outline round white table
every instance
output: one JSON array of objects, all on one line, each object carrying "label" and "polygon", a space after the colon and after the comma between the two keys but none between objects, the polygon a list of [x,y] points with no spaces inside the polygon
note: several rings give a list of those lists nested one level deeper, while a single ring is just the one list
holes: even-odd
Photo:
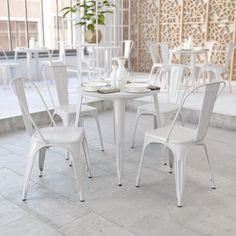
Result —
[{"label": "round white table", "polygon": [[48,53],[49,58],[50,57],[50,53],[49,49],[45,48],[16,48],[14,49],[15,53],[15,60],[17,57],[19,52],[20,53],[26,53],[27,59],[27,68],[28,78],[32,80],[33,78],[33,67],[34,69],[32,62],[32,56],[34,55],[35,62],[36,68],[36,74],[37,80],[40,80],[39,69],[38,64],[38,59],[39,53]]},{"label": "round white table", "polygon": [[195,75],[196,63],[196,55],[197,55],[203,54],[205,57],[205,64],[208,65],[208,52],[209,50],[204,48],[200,49],[196,49],[192,48],[194,49],[171,49],[170,52],[170,64],[172,60],[173,54],[180,54],[182,56],[190,56],[191,60],[190,65],[191,71],[190,80],[192,85],[194,86],[196,81]]},{"label": "round white table", "polygon": [[78,107],[76,116],[76,120],[75,124],[77,124],[78,126],[81,106],[83,97],[88,96],[97,98],[105,100],[110,100],[113,102],[114,116],[114,125],[115,137],[116,159],[118,185],[121,186],[122,184],[123,162],[124,153],[125,133],[125,104],[126,100],[149,96],[153,96],[154,101],[154,105],[157,116],[156,117],[157,124],[160,125],[159,109],[158,100],[158,96],[159,90],[154,90],[149,92],[141,93],[129,93],[121,91],[122,92],[111,93],[107,94],[103,94],[96,92],[88,92],[81,90],[79,90],[79,94]]}]

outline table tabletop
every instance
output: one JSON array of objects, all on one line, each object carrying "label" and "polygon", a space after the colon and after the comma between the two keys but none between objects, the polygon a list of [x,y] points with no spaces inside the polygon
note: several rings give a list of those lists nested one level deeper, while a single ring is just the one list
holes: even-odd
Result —
[{"label": "table tabletop", "polygon": [[81,96],[86,96],[95,97],[100,99],[109,100],[118,100],[116,99],[124,100],[133,99],[142,97],[151,96],[156,94],[159,93],[160,90],[152,90],[149,92],[136,92],[134,93],[121,91],[119,92],[103,94],[95,91],[96,92],[92,92],[84,91],[83,88],[80,88],[78,91]]},{"label": "table tabletop", "polygon": [[188,54],[196,54],[207,53],[209,50],[205,48],[200,49],[196,49],[192,48],[194,49],[170,49],[170,52],[173,53]]}]

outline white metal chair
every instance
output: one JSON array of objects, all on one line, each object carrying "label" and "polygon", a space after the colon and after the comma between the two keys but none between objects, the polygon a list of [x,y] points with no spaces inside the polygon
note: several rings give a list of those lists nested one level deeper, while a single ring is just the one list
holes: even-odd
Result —
[{"label": "white metal chair", "polygon": [[[229,85],[229,89],[231,93],[232,92],[231,77],[230,79],[229,72],[229,68],[230,64],[233,54],[235,47],[236,49],[236,44],[231,43],[226,46],[225,62],[223,66],[220,66],[208,65],[202,68],[202,72],[205,73],[213,72],[215,74],[215,78],[218,80],[219,79],[224,79],[228,80]],[[209,79],[211,80],[213,78],[212,75]]]},{"label": "white metal chair", "polygon": [[[68,84],[67,73],[67,66],[63,65],[57,65],[53,66],[48,66],[44,68],[43,73],[43,77],[45,81],[49,94],[52,103],[54,108],[54,115],[57,115],[56,114],[62,119],[63,123],[66,127],[70,126],[75,119],[76,114],[77,110],[77,105],[75,104],[69,104]],[[96,108],[91,106],[86,105],[82,105],[80,115],[80,117],[84,118],[82,117],[88,116],[94,118],[96,122],[101,145],[101,150],[103,151],[104,149],[102,137],[101,132],[100,125],[98,117],[98,112]],[[55,83],[57,96],[59,104],[57,107],[56,104],[55,104],[51,90],[48,82],[53,80]]]},{"label": "white metal chair", "polygon": [[[182,199],[184,187],[185,175],[185,164],[187,156],[191,148],[195,146],[200,146],[204,147],[211,175],[212,188],[215,188],[215,183],[213,174],[210,165],[209,159],[205,142],[205,138],[209,124],[210,119],[215,102],[218,96],[224,88],[226,83],[223,81],[216,81],[198,86],[190,91],[183,99],[179,108],[171,125],[162,127],[145,133],[144,143],[137,177],[136,182],[136,187],[139,187],[140,183],[140,174],[142,166],[144,154],[146,148],[149,144],[154,143],[158,143],[166,146],[172,152],[174,160],[175,172],[176,189],[177,199],[177,205],[182,208]],[[182,107],[188,97],[199,88],[205,88],[202,106],[197,129],[192,129],[176,125],[176,121],[180,113]],[[223,84],[223,87],[219,93],[219,89],[221,84]]]},{"label": "white metal chair", "polygon": [[11,78],[15,77],[17,75],[12,75],[12,70],[18,70],[22,75],[22,71],[21,66],[16,60],[17,58],[14,59],[14,61],[10,61],[4,49],[2,48],[0,48],[0,52],[2,53],[4,57],[4,61],[0,63],[0,68],[2,80],[4,88],[6,88],[6,86]]},{"label": "white metal chair", "polygon": [[[24,184],[23,189],[22,200],[25,201],[26,200],[29,183],[35,157],[38,152],[39,154],[39,168],[40,172],[39,177],[41,177],[43,172],[44,164],[45,157],[47,148],[52,147],[61,147],[67,150],[71,155],[73,159],[75,176],[79,194],[80,198],[80,201],[84,201],[82,193],[82,170],[81,149],[82,145],[85,152],[85,158],[87,169],[89,173],[89,177],[91,177],[90,166],[88,156],[88,151],[84,128],[78,127],[57,127],[49,110],[40,92],[35,83],[26,78],[21,77],[13,79],[10,83],[11,87],[18,99],[26,129],[31,137],[31,141],[25,176]],[[42,102],[51,121],[55,126],[53,127],[38,128],[36,124],[29,111],[29,106],[24,88],[24,85],[26,82],[31,84],[31,88],[35,89]]]},{"label": "white metal chair", "polygon": [[120,47],[116,56],[117,57],[112,58],[112,60],[117,60],[117,58],[122,57],[126,59],[128,63],[128,68],[131,73],[132,71],[132,69],[130,60],[130,56],[134,43],[134,41],[130,40],[124,40],[120,42]]},{"label": "white metal chair", "polygon": [[[160,81],[162,76],[166,76],[166,72],[168,71],[169,78],[168,79],[168,101],[164,103],[159,103],[159,114],[162,126],[163,125],[168,125],[171,120],[171,119],[174,115],[178,109],[180,101],[180,88],[182,85],[182,81],[184,77],[184,73],[188,67],[181,65],[169,64],[171,65],[163,65],[160,70],[159,77],[158,77]],[[137,127],[140,117],[144,115],[151,115],[155,117],[156,115],[153,103],[148,103],[150,104],[146,104],[139,106],[138,105],[137,112],[135,121],[135,125],[133,134],[132,145],[131,147],[134,147],[135,143],[135,139]],[[183,125],[183,121],[181,113],[180,112],[179,117],[181,121]],[[154,119],[154,128],[157,128],[157,124],[155,122],[156,119]],[[155,65],[158,66],[159,68],[159,65]]]}]

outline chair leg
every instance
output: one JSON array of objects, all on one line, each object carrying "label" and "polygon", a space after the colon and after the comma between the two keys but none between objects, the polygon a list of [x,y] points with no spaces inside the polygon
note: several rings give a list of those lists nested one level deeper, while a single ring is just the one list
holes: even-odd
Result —
[{"label": "chair leg", "polygon": [[158,127],[156,116],[157,115],[153,114],[154,122],[154,129],[157,129]]},{"label": "chair leg", "polygon": [[232,93],[232,87],[231,80],[230,76],[228,76],[228,80],[229,88],[230,93]]},{"label": "chair leg", "polygon": [[91,178],[92,178],[91,171],[90,163],[89,158],[89,153],[88,144],[86,138],[84,138],[82,144],[84,152],[85,161],[86,163],[86,169],[88,173],[88,177]]},{"label": "chair leg", "polygon": [[82,177],[83,179],[82,171],[81,154],[81,143],[79,146],[78,144],[74,146],[74,148],[73,152],[71,152],[73,160],[73,164],[75,176],[77,188],[78,189],[79,197],[81,202],[84,202],[84,200],[82,192],[83,188],[82,187]]},{"label": "chair leg", "polygon": [[169,162],[169,166],[170,170],[169,168],[169,173],[172,174],[173,170],[172,172],[174,160],[173,152],[172,154],[171,150],[167,149],[168,150]]},{"label": "chair leg", "polygon": [[47,148],[45,147],[44,147],[40,149],[39,152],[39,172],[40,170],[39,175],[39,177],[43,177],[42,176],[44,165],[46,153]]},{"label": "chair leg", "polygon": [[104,151],[104,148],[102,136],[101,132],[100,123],[97,115],[95,116],[94,117],[96,121],[98,132],[100,140],[101,147],[101,151]]},{"label": "chair leg", "polygon": [[208,164],[211,177],[212,187],[212,189],[216,189],[215,180],[213,172],[211,166],[208,153],[207,148],[205,144],[203,144],[203,145],[205,152]]},{"label": "chair leg", "polygon": [[141,157],[139,165],[138,173],[137,175],[136,182],[135,186],[138,187],[140,186],[141,176],[140,177],[142,167],[144,154],[145,150],[149,143],[144,140],[144,144]]},{"label": "chair leg", "polygon": [[181,123],[181,125],[184,126],[184,123],[182,113],[180,111],[179,116]]},{"label": "chair leg", "polygon": [[133,135],[131,148],[134,148],[135,144],[135,139],[137,128],[138,122],[142,114],[139,112],[138,111],[136,117],[135,121],[135,125]]},{"label": "chair leg", "polygon": [[24,182],[22,196],[22,201],[25,201],[26,199],[28,190],[29,182],[31,174],[34,161],[37,151],[37,150],[35,145],[32,145],[30,149],[29,155],[27,163],[25,175],[24,180]]},{"label": "chair leg", "polygon": [[175,163],[175,175],[176,189],[177,199],[177,203],[178,207],[182,207],[182,196],[184,188],[185,168],[185,161],[183,160],[176,160]]}]

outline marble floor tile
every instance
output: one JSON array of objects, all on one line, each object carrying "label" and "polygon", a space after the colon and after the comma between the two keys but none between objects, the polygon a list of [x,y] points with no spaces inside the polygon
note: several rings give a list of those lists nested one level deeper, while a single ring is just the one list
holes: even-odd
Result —
[{"label": "marble floor tile", "polygon": [[89,214],[71,223],[66,226],[61,228],[60,231],[69,236],[75,236],[79,235],[88,236],[112,236],[134,236],[136,235],[132,233],[122,227],[119,227],[113,223],[104,219],[104,218],[94,213],[89,213]]}]

